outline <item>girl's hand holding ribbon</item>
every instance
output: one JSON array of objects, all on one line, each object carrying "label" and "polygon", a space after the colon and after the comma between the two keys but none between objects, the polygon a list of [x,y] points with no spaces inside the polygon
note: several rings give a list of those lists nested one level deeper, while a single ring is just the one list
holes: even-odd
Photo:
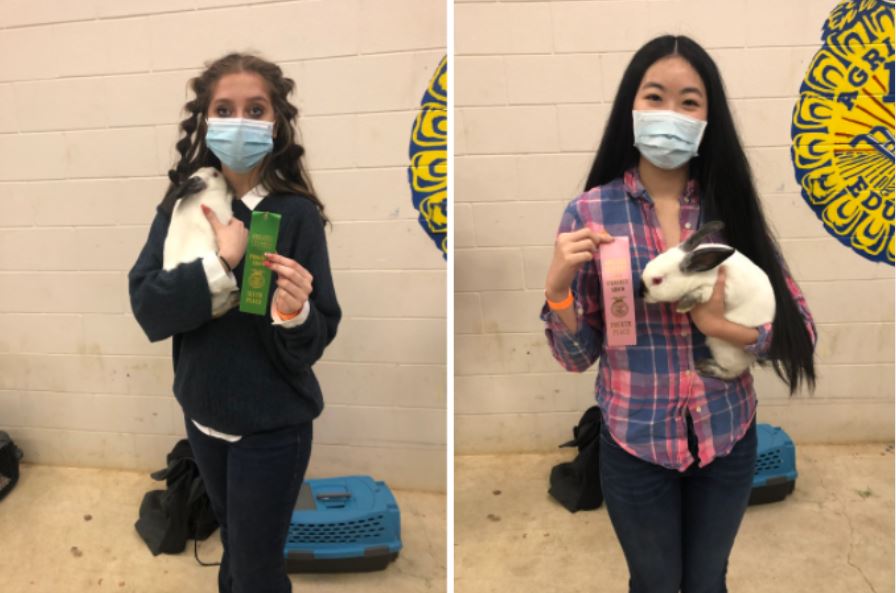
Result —
[{"label": "girl's hand holding ribbon", "polygon": [[297,262],[287,257],[274,253],[265,253],[264,265],[277,275],[276,283],[277,287],[273,303],[278,312],[284,315],[291,316],[301,311],[308,299],[313,289],[313,277],[311,273]]}]

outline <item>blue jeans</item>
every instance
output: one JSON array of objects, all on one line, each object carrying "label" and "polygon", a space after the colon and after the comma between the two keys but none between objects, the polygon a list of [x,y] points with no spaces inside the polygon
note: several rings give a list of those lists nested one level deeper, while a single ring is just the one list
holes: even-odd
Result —
[{"label": "blue jeans", "polygon": [[284,548],[291,516],[310,457],[312,438],[312,423],[308,423],[267,432],[242,436],[241,440],[231,443],[204,434],[186,419],[187,435],[215,514],[220,524],[223,554],[219,571],[219,593],[289,593],[292,587],[285,568]]},{"label": "blue jeans", "polygon": [[[727,593],[726,576],[728,559],[750,495],[757,449],[755,418],[748,431],[727,456],[717,458],[704,468],[698,468],[696,462],[683,473],[646,462],[629,454],[618,446],[603,425],[600,439],[600,480],[610,519],[622,547],[630,573],[628,593]],[[689,449],[696,455],[696,439],[691,428],[689,432]]]}]

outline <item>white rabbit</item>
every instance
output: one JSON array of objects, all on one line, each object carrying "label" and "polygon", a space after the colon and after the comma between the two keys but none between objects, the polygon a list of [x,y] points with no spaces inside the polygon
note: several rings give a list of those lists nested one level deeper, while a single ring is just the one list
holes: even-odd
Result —
[{"label": "white rabbit", "polygon": [[[722,230],[724,224],[718,220],[704,225],[685,241],[657,256],[645,266],[642,276],[641,295],[647,303],[666,302],[677,302],[676,310],[684,314],[699,303],[705,303],[710,299],[717,278],[718,266],[724,262],[726,274],[724,293],[725,311],[724,316],[727,320],[749,327],[756,327],[772,321],[775,315],[775,298],[772,286],[764,271],[741,253],[729,246],[711,243],[697,246],[701,240],[711,234]],[[707,335],[706,342],[714,359],[698,361],[697,367],[701,374],[726,379],[736,378],[749,368],[757,358],[739,346]]]},{"label": "white rabbit", "polygon": [[170,270],[179,264],[192,261],[217,250],[216,239],[212,228],[200,206],[204,204],[213,210],[222,224],[228,224],[232,217],[232,194],[222,173],[213,167],[203,167],[198,170],[175,190],[177,201],[172,211],[171,220],[164,246],[163,269]]}]

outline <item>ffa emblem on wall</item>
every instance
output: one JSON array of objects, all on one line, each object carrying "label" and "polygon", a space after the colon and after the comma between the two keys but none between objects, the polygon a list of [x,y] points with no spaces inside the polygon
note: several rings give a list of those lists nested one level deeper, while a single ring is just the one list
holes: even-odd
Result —
[{"label": "ffa emblem on wall", "polygon": [[829,233],[867,259],[894,265],[894,4],[892,0],[844,0],[834,8],[823,27],[821,47],[815,55],[803,81],[792,117],[792,157],[797,181],[800,185],[802,196],[820,219]]},{"label": "ffa emblem on wall", "polygon": [[414,207],[419,213],[419,222],[446,258],[447,251],[447,84],[447,58],[443,58],[423,97],[420,110],[413,125],[410,147],[410,165],[408,171],[408,178],[411,188]]}]

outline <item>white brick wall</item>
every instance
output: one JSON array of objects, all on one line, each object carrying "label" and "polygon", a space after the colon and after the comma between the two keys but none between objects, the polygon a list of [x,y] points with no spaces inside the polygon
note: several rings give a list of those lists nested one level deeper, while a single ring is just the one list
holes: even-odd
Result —
[{"label": "white brick wall", "polygon": [[485,2],[473,0],[456,3],[455,224],[456,452],[471,453],[552,450],[568,437],[582,410],[593,402],[594,369],[581,375],[566,373],[551,358],[538,316],[553,237],[565,204],[580,192],[623,71],[634,51],[658,33],[687,33],[708,48],[721,69],[766,211],[818,323],[820,338],[817,355],[819,383],[814,397],[803,393],[789,400],[784,385],[769,372],[756,372],[760,421],[781,424],[800,441],[825,442],[893,438],[894,268],[868,262],[830,237],[800,196],[790,160],[790,115],[806,68],[819,44],[819,31],[836,0],[789,2],[742,0],[555,1]]},{"label": "white brick wall", "polygon": [[164,466],[164,455],[184,432],[182,414],[171,393],[170,343],[149,344],[129,312],[126,275],[144,241],[153,212],[164,191],[189,80],[206,62],[232,50],[255,50],[280,64],[297,83],[296,102],[311,173],[335,226],[328,237],[337,291],[345,313],[339,334],[318,369],[328,407],[317,423],[310,476],[367,472],[400,488],[445,489],[445,263],[418,223],[406,177],[410,130],[423,93],[446,48],[445,2],[438,0],[318,0],[254,2],[250,0],[97,0],[90,2],[0,0],[0,293],[0,426],[20,442],[29,462],[151,469]]}]

